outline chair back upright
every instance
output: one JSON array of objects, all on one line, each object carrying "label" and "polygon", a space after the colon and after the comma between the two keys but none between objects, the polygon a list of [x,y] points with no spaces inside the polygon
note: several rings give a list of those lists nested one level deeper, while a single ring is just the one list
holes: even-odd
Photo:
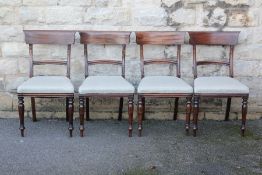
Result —
[{"label": "chair back upright", "polygon": [[[197,66],[202,65],[221,65],[228,66],[229,68],[229,76],[232,77],[234,76],[233,67],[234,48],[236,44],[237,46],[238,41],[238,37],[240,32],[189,32],[190,39],[189,42],[193,47],[193,70],[194,78],[197,78]],[[228,46],[230,47],[229,52],[229,57],[228,61],[211,61],[207,60],[203,61],[197,61],[196,56],[196,45],[204,45],[215,46],[213,45],[220,46]]]},{"label": "chair back upright", "polygon": [[[121,65],[122,71],[122,77],[125,78],[125,63],[126,49],[126,45],[129,44],[130,40],[130,32],[117,32],[119,31],[114,32],[108,31],[82,31],[84,32],[80,32],[80,43],[85,45],[84,46],[85,66],[85,77],[89,76],[88,65],[104,64]],[[109,59],[104,59],[88,60],[88,44],[109,45],[122,45],[122,59],[121,61]]]},{"label": "chair back upright", "polygon": [[[185,38],[185,33],[183,32],[136,32],[136,41],[140,46],[140,64],[141,78],[145,77],[144,76],[144,67],[145,65],[154,64],[167,64],[176,65],[176,76],[180,78],[181,77],[180,68],[181,47],[182,44],[184,44]],[[164,58],[152,58],[145,60],[144,59],[144,45],[160,45],[173,46],[177,46],[177,60],[175,60]]]},{"label": "chair back upright", "polygon": [[[74,31],[70,31],[40,30],[24,30],[26,44],[29,44],[30,65],[30,69],[29,76],[32,77],[34,76],[34,65],[44,65],[48,64],[57,65],[66,65],[67,67],[66,77],[70,78],[70,69],[71,49],[71,45],[74,44],[75,40],[75,33]],[[40,44],[61,45],[67,45],[67,59],[65,60],[44,60],[38,61],[34,60],[33,51],[33,45],[36,44]]]}]

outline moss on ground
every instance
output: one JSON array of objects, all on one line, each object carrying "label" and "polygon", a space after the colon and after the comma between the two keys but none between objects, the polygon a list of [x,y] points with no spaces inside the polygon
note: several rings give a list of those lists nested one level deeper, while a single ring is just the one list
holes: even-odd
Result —
[{"label": "moss on ground", "polygon": [[[256,133],[254,129],[250,128],[247,128],[245,132],[245,137],[242,138],[241,135],[240,126],[238,125],[222,125],[215,129],[222,130],[218,132],[212,132],[212,136],[211,138],[209,133],[204,139],[205,142],[208,143],[212,142],[213,143],[223,143],[226,141],[232,142],[233,141],[239,141],[240,137],[241,138],[244,140],[255,140],[257,141],[262,140],[262,136]],[[217,136],[216,138],[216,133],[218,134]],[[220,134],[223,133],[223,135]]]}]

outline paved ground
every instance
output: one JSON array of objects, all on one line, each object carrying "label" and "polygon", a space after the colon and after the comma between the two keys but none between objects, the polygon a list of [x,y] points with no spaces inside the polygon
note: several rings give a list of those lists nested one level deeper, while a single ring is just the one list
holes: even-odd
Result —
[{"label": "paved ground", "polygon": [[195,138],[191,136],[185,136],[183,128],[183,121],[145,121],[144,128],[144,136],[140,138],[136,136],[137,133],[135,129],[133,138],[128,138],[126,130],[127,126],[127,121],[92,121],[87,124],[86,137],[80,139],[78,129],[78,121],[75,122],[74,138],[68,138],[67,126],[66,122],[61,120],[41,120],[33,124],[28,118],[26,121],[26,138],[20,138],[17,119],[0,119],[0,175],[13,174],[26,175],[37,174],[42,175],[64,174],[62,175],[90,174],[94,175],[99,174],[124,174],[129,175],[144,174],[151,175],[159,174],[230,175],[236,174],[243,175],[255,175],[262,174],[262,120],[248,122],[248,130],[246,138],[241,138],[239,132],[239,121],[229,122],[205,121],[200,122],[199,136]]}]

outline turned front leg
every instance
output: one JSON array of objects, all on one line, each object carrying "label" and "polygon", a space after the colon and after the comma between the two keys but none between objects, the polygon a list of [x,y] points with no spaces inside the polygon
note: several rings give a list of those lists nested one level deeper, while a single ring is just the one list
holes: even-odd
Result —
[{"label": "turned front leg", "polygon": [[74,99],[73,97],[69,97],[68,100],[68,114],[69,122],[69,126],[68,130],[69,128],[70,137],[72,137],[72,133],[74,128],[73,127],[73,120],[74,106]]},{"label": "turned front leg", "polygon": [[241,132],[242,136],[244,136],[246,127],[246,119],[248,104],[248,97],[243,97],[242,100],[243,100],[242,103],[242,119]]},{"label": "turned front leg", "polygon": [[141,137],[142,133],[142,126],[143,112],[143,108],[142,99],[140,96],[138,99],[138,136]]},{"label": "turned front leg", "polygon": [[134,104],[133,99],[133,97],[134,96],[128,98],[128,112],[129,116],[128,121],[129,125],[128,130],[129,137],[132,137],[133,123],[133,108],[134,110],[133,102]]},{"label": "turned front leg", "polygon": [[193,136],[196,137],[196,133],[198,129],[198,120],[199,106],[199,97],[194,97],[194,101],[193,114]]},{"label": "turned front leg", "polygon": [[24,97],[18,97],[18,106],[19,116],[20,122],[20,126],[19,128],[21,132],[21,136],[24,137],[24,128],[25,130],[24,123]]},{"label": "turned front leg", "polygon": [[80,136],[83,137],[84,133],[84,97],[79,97],[79,111],[80,125],[80,129],[79,127],[80,131]]},{"label": "turned front leg", "polygon": [[190,123],[190,118],[192,106],[191,103],[192,98],[190,97],[185,98],[187,99],[186,110],[186,122],[185,127],[187,135],[189,133]]},{"label": "turned front leg", "polygon": [[69,102],[67,97],[66,100],[66,120],[68,123],[69,119],[68,108]]}]

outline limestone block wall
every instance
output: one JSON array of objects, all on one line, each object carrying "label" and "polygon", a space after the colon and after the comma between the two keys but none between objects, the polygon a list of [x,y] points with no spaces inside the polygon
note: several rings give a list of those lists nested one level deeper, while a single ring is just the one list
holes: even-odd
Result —
[{"label": "limestone block wall", "polygon": [[[0,117],[18,117],[16,87],[28,78],[29,68],[29,60],[28,47],[24,42],[23,29],[56,29],[79,30],[147,31],[241,31],[238,45],[235,50],[235,58],[234,63],[235,77],[250,87],[249,112],[248,119],[257,119],[262,117],[262,1],[258,0],[73,0],[0,0]],[[135,36],[132,32],[131,43],[127,48],[126,77],[136,88],[140,80],[139,57],[139,49],[135,42]],[[148,99],[146,103],[147,118],[164,119],[171,119],[174,103],[173,99]],[[118,99],[106,99],[96,98],[91,100],[91,118],[117,118]],[[37,117],[64,117],[65,101],[60,99],[37,99]],[[71,75],[76,89],[84,78],[84,66],[83,47],[79,43],[79,36],[76,34],[76,43],[72,48],[72,68]],[[213,119],[223,119],[226,103],[226,99],[201,99],[201,113],[200,118]],[[66,57],[66,47],[60,46],[35,46],[35,59],[42,59],[50,57],[56,59],[62,59]],[[182,61],[181,66],[182,78],[191,84],[193,80],[192,67],[192,47],[187,44],[182,47]],[[120,48],[113,46],[90,46],[90,59],[105,57],[120,59]],[[225,47],[198,47],[199,58],[225,59],[228,55]],[[171,58],[175,57],[175,48],[169,47],[147,46],[145,52],[148,57],[157,57],[162,56]],[[120,75],[120,68],[106,65],[91,67],[91,75]],[[176,73],[171,66],[147,66],[146,75],[168,75]],[[63,75],[66,69],[63,67],[37,66],[35,74]],[[202,67],[201,75],[223,75],[228,73],[227,69],[218,66]],[[238,119],[241,114],[241,99],[234,99],[232,103],[231,118]],[[184,107],[185,100],[181,99],[179,107],[179,117],[184,118]],[[25,99],[27,116],[31,116],[29,99]],[[124,110],[125,117],[127,109],[125,105]],[[76,112],[78,101],[76,98]]]}]

